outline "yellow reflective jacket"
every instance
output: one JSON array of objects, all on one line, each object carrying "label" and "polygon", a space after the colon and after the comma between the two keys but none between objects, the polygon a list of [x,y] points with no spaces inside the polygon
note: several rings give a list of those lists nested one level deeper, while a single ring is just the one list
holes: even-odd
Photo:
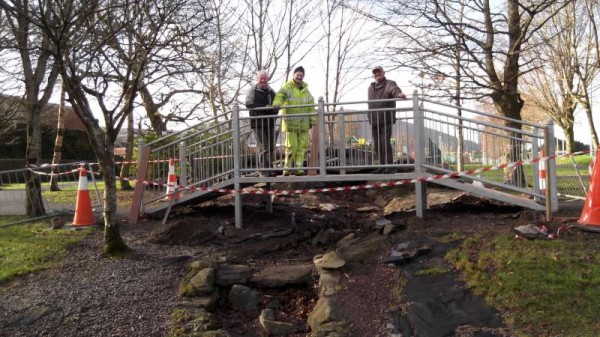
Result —
[{"label": "yellow reflective jacket", "polygon": [[[281,106],[280,114],[284,116],[287,115],[311,113],[315,112],[314,107],[285,108],[288,105],[299,105],[314,104],[314,99],[307,87],[307,84],[303,82],[301,90],[296,85],[292,79],[283,85],[276,95],[272,105],[277,106]],[[315,116],[305,117],[288,118],[284,117],[282,119],[282,132],[297,131],[307,131],[315,122]]]}]

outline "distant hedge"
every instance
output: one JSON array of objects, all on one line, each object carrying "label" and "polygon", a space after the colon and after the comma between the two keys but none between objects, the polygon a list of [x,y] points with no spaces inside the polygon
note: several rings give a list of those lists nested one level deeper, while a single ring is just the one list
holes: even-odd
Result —
[{"label": "distant hedge", "polygon": [[[62,155],[62,160],[66,161],[81,160],[90,161],[96,158],[93,150],[89,142],[87,132],[79,130],[65,130]],[[0,163],[1,168],[2,162],[6,159],[21,161],[20,168],[24,162],[26,147],[26,128],[24,124],[18,126],[15,132],[4,135],[0,138],[0,159],[4,159]],[[44,126],[42,128],[42,154],[41,158],[43,162],[50,162],[53,156],[54,146],[56,135],[56,128]]]}]

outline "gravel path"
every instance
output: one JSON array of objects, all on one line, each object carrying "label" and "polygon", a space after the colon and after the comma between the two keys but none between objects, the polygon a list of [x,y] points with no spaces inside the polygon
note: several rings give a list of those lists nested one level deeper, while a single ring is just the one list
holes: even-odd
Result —
[{"label": "gravel path", "polygon": [[129,247],[133,250],[126,258],[120,259],[105,258],[101,252],[102,230],[97,231],[72,248],[59,267],[22,278],[0,289],[0,336],[166,336],[170,330],[169,317],[177,303],[177,290],[179,281],[184,272],[185,263],[192,254],[184,248],[149,244],[145,238],[149,233],[149,229],[142,226],[121,228],[122,234]]}]

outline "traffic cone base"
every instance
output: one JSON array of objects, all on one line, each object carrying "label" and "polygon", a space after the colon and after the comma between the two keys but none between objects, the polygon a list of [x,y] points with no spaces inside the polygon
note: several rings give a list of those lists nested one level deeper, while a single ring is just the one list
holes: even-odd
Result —
[{"label": "traffic cone base", "polygon": [[600,177],[600,170],[596,161],[593,166],[592,180],[587,193],[582,213],[578,221],[579,225],[575,226],[576,228],[589,231],[600,232],[600,180],[596,179]]},{"label": "traffic cone base", "polygon": [[75,213],[72,225],[72,227],[85,227],[95,225],[96,221],[93,214],[90,195],[87,185],[87,173],[83,166],[80,170],[80,174],[79,183],[75,208]]},{"label": "traffic cone base", "polygon": [[578,225],[574,225],[574,227],[580,230],[585,231],[591,232],[600,233],[600,226],[592,226]]}]

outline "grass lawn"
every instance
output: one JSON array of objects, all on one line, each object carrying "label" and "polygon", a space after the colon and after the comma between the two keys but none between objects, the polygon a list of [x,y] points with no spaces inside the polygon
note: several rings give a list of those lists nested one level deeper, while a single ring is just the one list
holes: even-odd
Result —
[{"label": "grass lawn", "polygon": [[596,243],[561,240],[516,240],[510,236],[503,235],[492,238],[475,237],[464,241],[460,248],[449,253],[447,257],[461,272],[465,281],[476,293],[485,297],[486,301],[503,312],[508,323],[515,328],[518,336],[596,336],[600,328],[600,248]]},{"label": "grass lawn", "polygon": [[[87,229],[79,231],[67,230],[68,229],[51,230],[46,223],[38,222],[40,223],[16,225],[0,228],[0,284],[22,275],[55,266],[66,253],[66,247],[77,242],[90,233],[93,229]],[[13,217],[9,218],[3,216],[0,220],[0,225],[13,221],[18,220]]]}]

